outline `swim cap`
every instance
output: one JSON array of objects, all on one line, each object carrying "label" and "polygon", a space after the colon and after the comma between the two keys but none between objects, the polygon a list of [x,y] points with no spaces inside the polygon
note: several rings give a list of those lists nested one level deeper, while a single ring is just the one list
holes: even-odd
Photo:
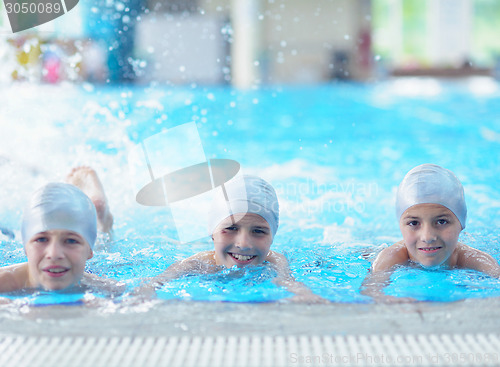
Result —
[{"label": "swim cap", "polygon": [[34,192],[23,214],[22,227],[22,239],[25,246],[31,237],[38,233],[55,229],[62,229],[76,232],[84,238],[92,249],[93,249],[97,234],[97,219],[95,207],[89,197],[76,187],[72,185],[64,183],[49,183]]},{"label": "swim cap", "polygon": [[279,222],[279,203],[274,188],[267,182],[259,177],[248,175],[243,175],[235,177],[224,185],[225,195],[223,192],[216,198],[212,204],[209,220],[208,219],[210,236],[220,222],[231,215],[241,213],[251,213],[258,214],[267,221],[274,236],[277,231]]},{"label": "swim cap", "polygon": [[450,171],[437,165],[431,164],[424,164],[414,168],[408,172],[400,184],[398,188],[396,200],[396,210],[398,221],[407,209],[418,204],[438,204],[444,206],[454,213],[460,222],[463,230],[465,228],[466,222],[467,210],[464,195],[464,190],[462,185],[455,175]]}]

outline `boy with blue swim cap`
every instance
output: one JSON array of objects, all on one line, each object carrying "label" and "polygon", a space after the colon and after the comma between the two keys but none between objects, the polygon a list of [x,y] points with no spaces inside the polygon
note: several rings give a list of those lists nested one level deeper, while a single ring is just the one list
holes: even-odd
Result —
[{"label": "boy with blue swim cap", "polygon": [[[84,283],[88,284],[100,281],[98,277],[84,272],[86,261],[93,257],[93,250],[97,235],[98,219],[95,203],[81,190],[71,183],[49,183],[34,192],[29,201],[23,213],[21,232],[25,252],[28,260],[24,263],[8,266],[0,269],[0,292],[8,292],[28,288],[41,288],[47,290],[60,290]],[[70,181],[77,176],[81,178],[86,167],[75,169],[69,177]]]},{"label": "boy with blue swim cap", "polygon": [[458,238],[461,231],[465,228],[467,213],[463,187],[460,182],[452,172],[442,167],[432,164],[424,164],[414,168],[408,172],[398,187],[396,202],[396,213],[398,218],[403,240],[381,251],[371,266],[371,272],[365,281],[365,288],[363,293],[378,299],[388,301],[405,301],[405,299],[387,296],[383,292],[383,286],[389,281],[391,272],[394,266],[406,264],[412,262],[427,268],[443,266],[447,268],[466,268],[480,271],[494,277],[500,277],[500,266],[490,255],[459,242]]},{"label": "boy with blue swim cap", "polygon": [[277,196],[273,187],[263,179],[255,176],[244,175],[237,176],[225,184],[225,192],[221,191],[219,196],[214,199],[209,220],[209,232],[214,244],[214,250],[201,252],[181,261],[174,263],[162,274],[154,278],[148,287],[144,287],[139,291],[144,293],[160,286],[164,283],[187,274],[202,273],[214,273],[223,269],[235,267],[241,268],[254,265],[268,264],[276,269],[277,276],[274,282],[295,294],[294,301],[315,302],[327,302],[315,294],[303,284],[295,280],[291,274],[287,259],[282,255],[270,249],[279,224],[279,205]]}]

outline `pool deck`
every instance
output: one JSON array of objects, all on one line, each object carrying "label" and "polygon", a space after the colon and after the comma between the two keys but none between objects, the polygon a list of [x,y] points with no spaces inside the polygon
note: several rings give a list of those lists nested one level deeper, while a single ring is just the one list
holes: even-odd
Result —
[{"label": "pool deck", "polygon": [[282,336],[297,335],[306,336],[331,335],[454,334],[497,333],[500,329],[500,299],[473,299],[451,303],[379,304],[342,304],[320,305],[288,304],[284,303],[246,304],[210,302],[147,302],[130,306],[116,305],[111,303],[103,307],[69,306],[23,307],[1,306],[0,311],[0,336],[111,336],[129,337],[186,336],[236,336],[251,335]]}]

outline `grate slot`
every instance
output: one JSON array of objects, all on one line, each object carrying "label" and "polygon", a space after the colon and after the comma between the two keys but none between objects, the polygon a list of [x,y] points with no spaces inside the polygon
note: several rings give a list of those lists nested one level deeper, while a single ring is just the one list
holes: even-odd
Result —
[{"label": "grate slot", "polygon": [[97,366],[116,367],[139,366],[157,367],[164,366],[182,367],[225,366],[244,367],[263,366],[433,366],[495,366],[500,364],[500,334],[455,334],[427,335],[410,335],[280,336],[180,337],[88,337],[0,337],[0,366],[5,367],[70,366],[74,367],[87,366]]}]

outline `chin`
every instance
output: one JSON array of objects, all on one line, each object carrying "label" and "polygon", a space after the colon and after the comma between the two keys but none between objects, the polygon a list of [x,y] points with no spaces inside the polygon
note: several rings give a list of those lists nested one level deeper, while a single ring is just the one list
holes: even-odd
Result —
[{"label": "chin", "polygon": [[424,268],[431,269],[437,268],[443,266],[444,260],[443,262],[439,262],[427,263],[420,263]]},{"label": "chin", "polygon": [[69,285],[58,284],[54,284],[52,285],[44,286],[43,285],[44,289],[51,291],[56,291],[65,289],[69,287]]}]

